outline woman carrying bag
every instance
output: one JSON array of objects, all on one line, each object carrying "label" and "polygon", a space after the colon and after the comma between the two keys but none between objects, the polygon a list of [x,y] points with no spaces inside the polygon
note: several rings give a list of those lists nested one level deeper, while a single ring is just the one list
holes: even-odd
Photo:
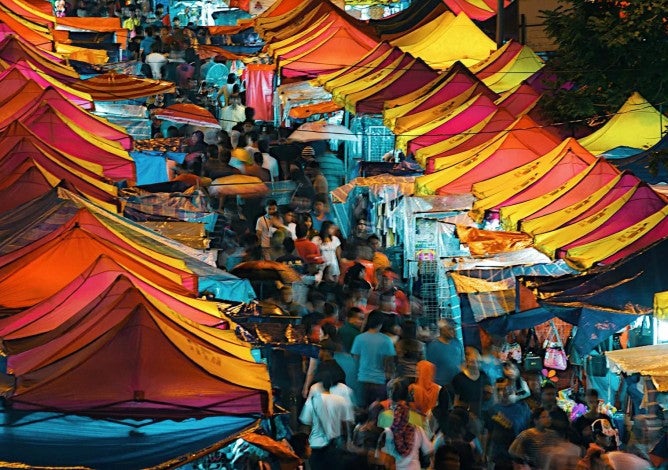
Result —
[{"label": "woman carrying bag", "polygon": [[394,417],[392,425],[384,431],[379,440],[379,450],[394,458],[394,463],[386,465],[386,468],[395,468],[398,470],[418,470],[429,467],[426,465],[421,465],[421,461],[431,457],[433,450],[433,445],[422,428],[413,425],[409,423],[409,408],[405,401],[398,401],[394,410]]}]

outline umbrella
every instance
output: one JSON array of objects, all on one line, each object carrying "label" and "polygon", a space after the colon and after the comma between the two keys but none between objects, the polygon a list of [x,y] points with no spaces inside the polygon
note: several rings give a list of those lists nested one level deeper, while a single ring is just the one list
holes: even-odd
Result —
[{"label": "umbrella", "polygon": [[269,187],[257,177],[245,175],[231,175],[218,178],[212,181],[209,187],[209,192],[210,196],[215,197],[235,195],[242,197],[260,197],[266,195],[269,191]]},{"label": "umbrella", "polygon": [[347,128],[341,125],[330,124],[324,121],[316,121],[302,124],[299,128],[290,135],[288,139],[290,141],[305,142],[321,140],[328,140],[332,139],[356,142],[358,142],[358,137]]},{"label": "umbrella", "polygon": [[256,261],[249,261],[240,263],[231,270],[232,274],[238,277],[253,280],[279,281],[284,284],[291,284],[301,281],[301,276],[295,270],[280,262],[264,260],[258,260]]},{"label": "umbrella", "polygon": [[158,109],[153,113],[158,119],[204,127],[209,127],[220,128],[218,120],[206,109],[191,103],[178,103],[169,106],[163,109]]}]

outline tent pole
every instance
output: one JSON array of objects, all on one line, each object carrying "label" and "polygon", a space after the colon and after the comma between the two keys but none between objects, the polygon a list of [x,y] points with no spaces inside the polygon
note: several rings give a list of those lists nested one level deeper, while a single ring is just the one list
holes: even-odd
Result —
[{"label": "tent pole", "polygon": [[504,23],[503,25],[504,17],[504,0],[497,0],[497,7],[496,30],[496,44],[499,49],[503,44],[505,34],[503,29]]}]

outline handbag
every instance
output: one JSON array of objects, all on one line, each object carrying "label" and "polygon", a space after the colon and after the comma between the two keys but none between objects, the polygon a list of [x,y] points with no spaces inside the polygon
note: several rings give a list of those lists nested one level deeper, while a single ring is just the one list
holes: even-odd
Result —
[{"label": "handbag", "polygon": [[506,340],[502,346],[501,350],[499,354],[499,359],[503,362],[507,361],[512,360],[519,364],[522,362],[522,350],[521,346],[517,341],[514,333],[510,342]]},{"label": "handbag", "polygon": [[578,352],[574,345],[574,341],[573,341],[577,327],[574,326],[566,342],[565,348],[568,360],[569,363],[574,366],[584,366],[584,361],[582,355]]},{"label": "handbag", "polygon": [[550,325],[551,331],[554,336],[556,341],[552,342],[548,342],[543,363],[545,368],[563,371],[567,369],[568,365],[567,357],[557,329],[552,320],[550,320]]},{"label": "handbag", "polygon": [[[540,371],[543,367],[543,359],[539,353],[538,340],[535,330],[531,328],[527,337],[526,343],[524,348],[525,352],[524,358],[522,364],[525,372],[533,372]],[[534,346],[531,346],[533,340]]]},{"label": "handbag", "polygon": [[642,322],[640,327],[632,330],[629,336],[629,342],[631,347],[653,345],[654,335],[652,329],[651,319],[649,315],[644,315]]}]

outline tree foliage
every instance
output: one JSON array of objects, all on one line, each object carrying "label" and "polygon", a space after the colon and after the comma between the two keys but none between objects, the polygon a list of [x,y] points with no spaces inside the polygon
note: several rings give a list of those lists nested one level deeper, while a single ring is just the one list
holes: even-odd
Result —
[{"label": "tree foliage", "polygon": [[564,122],[594,119],[616,112],[635,90],[656,107],[668,112],[668,0],[631,0],[627,1],[585,0],[559,0],[561,4],[555,10],[543,11],[548,35],[555,41],[558,47],[555,56],[548,61],[551,92],[546,95],[542,103],[545,115],[554,122]]}]

